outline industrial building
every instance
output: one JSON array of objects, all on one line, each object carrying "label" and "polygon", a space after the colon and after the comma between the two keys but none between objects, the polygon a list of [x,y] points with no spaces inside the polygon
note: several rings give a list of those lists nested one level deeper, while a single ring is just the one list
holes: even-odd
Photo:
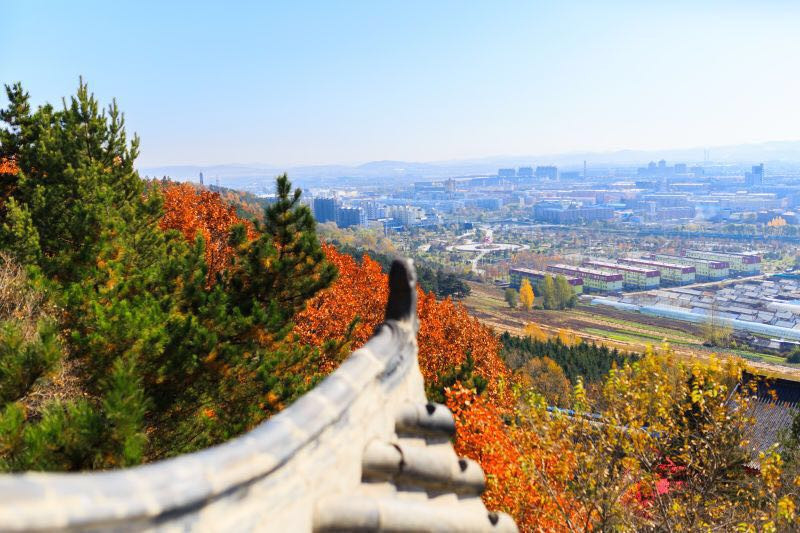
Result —
[{"label": "industrial building", "polygon": [[623,275],[619,273],[561,264],[547,266],[547,270],[552,273],[561,274],[567,277],[575,277],[583,279],[583,290],[586,292],[599,292],[603,293],[618,292],[623,289]]},{"label": "industrial building", "polygon": [[617,261],[624,264],[645,267],[651,267],[659,270],[662,285],[683,285],[693,283],[695,280],[696,270],[694,266],[680,265],[661,261],[636,258],[621,258]]},{"label": "industrial building", "polygon": [[697,281],[719,281],[729,277],[729,263],[722,261],[701,259],[683,256],[679,256],[660,254],[652,254],[650,258],[679,265],[694,266]]},{"label": "industrial building", "polygon": [[728,262],[731,273],[737,275],[755,275],[761,273],[761,258],[758,254],[746,253],[714,252],[695,250],[688,250],[683,253],[687,257],[718,261]]},{"label": "industrial building", "polygon": [[641,290],[654,289],[660,287],[660,270],[651,267],[647,268],[640,266],[635,266],[619,264],[605,261],[596,261],[590,260],[584,262],[584,265],[622,274],[624,288]]},{"label": "industrial building", "polygon": [[[543,271],[525,268],[510,268],[510,285],[512,288],[519,289],[523,279],[528,279],[533,286],[542,281],[547,276],[554,277],[552,273]],[[583,279],[579,277],[575,277],[565,276],[565,277],[575,293],[580,295],[583,291]]]}]

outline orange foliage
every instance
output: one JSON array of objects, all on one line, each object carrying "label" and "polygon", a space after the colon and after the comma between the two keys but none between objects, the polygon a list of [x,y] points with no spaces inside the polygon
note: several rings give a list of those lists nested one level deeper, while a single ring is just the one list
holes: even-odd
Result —
[{"label": "orange foliage", "polygon": [[[418,311],[420,326],[418,335],[419,363],[426,384],[435,383],[441,373],[465,362],[467,353],[471,353],[475,363],[475,373],[489,380],[488,392],[481,396],[458,385],[448,392],[448,404],[457,418],[456,448],[460,453],[479,461],[490,480],[483,498],[489,508],[509,512],[519,520],[529,515],[538,517],[543,503],[532,491],[531,475],[523,467],[524,461],[515,441],[530,442],[530,437],[513,435],[513,430],[505,425],[502,415],[512,412],[513,398],[508,386],[511,376],[500,355],[500,344],[493,331],[468,314],[464,307],[448,299],[438,302],[433,295],[418,290]],[[379,264],[365,255],[360,262],[326,244],[324,248],[328,260],[338,268],[339,276],[332,286],[314,297],[303,312],[296,316],[294,332],[298,342],[319,346],[330,340],[340,342],[346,339],[353,320],[358,316],[359,322],[350,335],[349,351],[363,345],[383,318],[388,294],[388,281]],[[323,355],[322,372],[331,372],[340,361]]]},{"label": "orange foliage", "polygon": [[[350,256],[339,252],[330,244],[323,244],[323,249],[329,262],[335,265],[339,273],[337,279],[331,287],[315,296],[307,305],[306,309],[295,317],[295,331],[301,343],[320,347],[325,341],[333,340],[342,341],[347,336],[349,328],[354,319],[359,320],[351,335],[350,350],[355,349],[363,345],[369,338],[376,326],[382,321],[388,296],[388,280],[378,263],[364,254],[360,263]],[[332,371],[339,362],[326,357],[321,364],[321,370],[326,373]]]},{"label": "orange foliage", "polygon": [[544,486],[540,481],[539,474],[546,474],[548,479],[559,479],[568,480],[573,458],[566,441],[542,443],[535,432],[514,426],[508,426],[503,422],[502,413],[489,398],[478,395],[473,391],[457,385],[447,391],[447,404],[453,413],[456,423],[457,437],[454,444],[457,453],[478,461],[486,474],[487,486],[483,499],[488,509],[504,511],[514,517],[521,531],[570,531],[568,519],[573,523],[576,515],[566,499],[563,487]]},{"label": "orange foliage", "polygon": [[19,171],[18,166],[13,158],[7,158],[5,159],[0,159],[0,209],[2,209],[9,196],[11,195],[16,185],[16,176]]},{"label": "orange foliage", "polygon": [[205,257],[208,268],[207,280],[210,285],[218,273],[226,268],[233,252],[228,244],[229,232],[235,224],[243,223],[247,226],[248,237],[253,238],[255,234],[252,224],[239,218],[234,207],[223,202],[218,194],[204,189],[199,189],[188,183],[168,183],[163,187],[164,201],[164,215],[160,222],[160,227],[165,230],[172,229],[180,231],[188,241],[193,241],[199,232],[205,238]]},{"label": "orange foliage", "polygon": [[[328,260],[338,268],[339,276],[332,286],[313,298],[295,320],[295,331],[301,343],[320,346],[327,340],[340,341],[344,339],[353,320],[358,317],[359,321],[351,336],[351,349],[356,349],[365,343],[375,328],[383,319],[388,293],[388,276],[383,273],[379,264],[365,255],[360,262],[348,255],[340,253],[331,245],[325,243],[324,248]],[[422,373],[427,383],[434,383],[440,373],[464,362],[469,351],[474,357],[476,373],[490,380],[490,392],[497,392],[499,380],[510,375],[499,355],[500,343],[491,330],[469,315],[466,308],[449,300],[437,301],[434,295],[425,293],[420,289],[418,293],[418,311],[420,326],[418,337],[419,361]],[[323,362],[323,371],[331,371],[339,361],[327,360]]]},{"label": "orange foliage", "polygon": [[5,174],[13,175],[18,173],[18,169],[16,164],[13,159],[4,159],[0,161],[0,175]]}]

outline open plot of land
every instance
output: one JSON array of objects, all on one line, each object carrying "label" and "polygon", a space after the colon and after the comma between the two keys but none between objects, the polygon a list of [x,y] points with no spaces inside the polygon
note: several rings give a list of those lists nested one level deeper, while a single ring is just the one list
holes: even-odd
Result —
[{"label": "open plot of land", "polygon": [[522,335],[527,324],[533,322],[549,333],[555,333],[559,330],[571,331],[586,340],[603,343],[622,350],[642,352],[647,345],[658,345],[665,341],[671,345],[677,355],[682,357],[706,359],[715,353],[721,355],[735,355],[746,358],[752,366],[772,375],[795,378],[800,378],[800,368],[785,364],[782,357],[740,350],[710,348],[703,346],[703,326],[671,319],[651,316],[604,307],[580,305],[573,309],[558,311],[535,309],[529,312],[521,309],[510,309],[504,299],[503,289],[485,284],[471,283],[472,294],[463,302],[474,316],[499,331],[507,331],[513,334]]}]

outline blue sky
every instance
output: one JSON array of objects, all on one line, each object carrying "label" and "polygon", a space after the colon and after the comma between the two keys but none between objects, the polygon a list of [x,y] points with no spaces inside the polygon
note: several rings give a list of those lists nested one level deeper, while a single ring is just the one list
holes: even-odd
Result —
[{"label": "blue sky", "polygon": [[749,2],[568,2],[441,1],[213,2],[112,2],[0,0],[0,82],[22,81],[35,102],[56,101],[74,91],[80,74],[103,102],[116,96],[130,127],[142,137],[141,165],[253,162],[281,164],[352,163],[384,159],[427,161],[500,155],[530,155],[581,150],[652,149],[800,139],[800,2],[755,1]]}]

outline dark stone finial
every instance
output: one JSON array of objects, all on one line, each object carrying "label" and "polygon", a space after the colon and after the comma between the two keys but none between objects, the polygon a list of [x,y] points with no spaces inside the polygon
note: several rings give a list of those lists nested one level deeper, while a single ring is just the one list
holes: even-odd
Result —
[{"label": "dark stone finial", "polygon": [[397,259],[393,261],[389,275],[389,296],[386,311],[386,320],[406,320],[416,316],[417,293],[416,292],[416,275],[413,263],[410,259]]}]

